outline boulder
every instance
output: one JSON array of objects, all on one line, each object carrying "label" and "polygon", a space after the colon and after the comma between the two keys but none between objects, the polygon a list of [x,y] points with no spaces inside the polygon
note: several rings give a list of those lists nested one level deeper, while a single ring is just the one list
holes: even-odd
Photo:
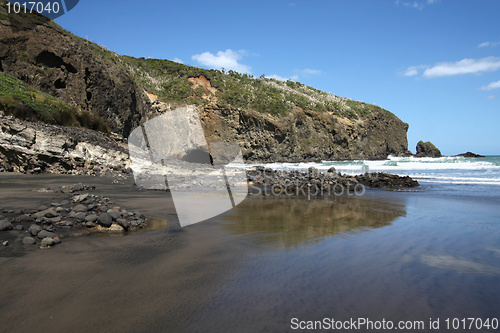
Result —
[{"label": "boulder", "polygon": [[52,238],[48,237],[44,238],[43,238],[41,242],[41,247],[49,247],[55,244],[55,242]]},{"label": "boulder", "polygon": [[4,231],[13,229],[13,226],[11,222],[6,219],[2,220],[0,220],[0,231]]},{"label": "boulder", "polygon": [[25,245],[31,245],[36,243],[35,239],[32,237],[25,237],[22,239],[22,243]]},{"label": "boulder", "polygon": [[55,217],[59,215],[56,210],[52,207],[51,208],[45,209],[38,212],[33,215],[36,219],[38,219],[44,217],[50,218]]},{"label": "boulder", "polygon": [[97,220],[98,216],[95,214],[89,214],[91,215],[87,215],[85,218],[85,221],[90,222],[95,222]]},{"label": "boulder", "polygon": [[416,153],[415,157],[442,157],[442,155],[440,151],[435,145],[428,141],[428,142],[419,141],[417,144],[416,149]]},{"label": "boulder", "polygon": [[37,236],[38,233],[43,230],[41,226],[34,224],[32,224],[28,230],[32,236]]},{"label": "boulder", "polygon": [[106,213],[110,214],[113,220],[117,220],[117,219],[121,218],[121,213],[117,210],[113,209],[110,209],[106,211],[108,212]]},{"label": "boulder", "polygon": [[73,211],[78,212],[83,212],[88,210],[88,209],[85,205],[81,204],[76,205],[73,209]]},{"label": "boulder", "polygon": [[39,232],[38,232],[37,236],[39,239],[50,238],[56,237],[55,233],[47,231],[48,230],[43,230]]},{"label": "boulder", "polygon": [[103,213],[101,214],[100,214],[97,220],[98,223],[102,226],[107,228],[111,227],[111,226],[113,222],[112,216],[108,213]]}]

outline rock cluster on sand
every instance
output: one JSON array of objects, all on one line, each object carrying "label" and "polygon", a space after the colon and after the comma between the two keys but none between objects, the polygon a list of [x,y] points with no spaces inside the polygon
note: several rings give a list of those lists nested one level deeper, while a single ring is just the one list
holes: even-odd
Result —
[{"label": "rock cluster on sand", "polygon": [[26,245],[33,245],[37,244],[42,248],[47,248],[61,242],[61,237],[95,231],[114,232],[132,231],[146,226],[146,217],[138,212],[130,212],[114,204],[109,198],[87,192],[83,193],[74,193],[96,188],[91,185],[74,184],[76,185],[62,186],[55,190],[45,189],[37,190],[43,192],[60,192],[70,194],[65,198],[58,200],[47,205],[42,205],[34,209],[28,210],[21,209],[15,210],[0,208],[0,212],[11,217],[0,216],[0,231],[8,231],[15,234],[16,242]]},{"label": "rock cluster on sand", "polygon": [[419,186],[419,183],[408,176],[404,177],[382,173],[367,173],[354,176],[344,175],[337,173],[333,167],[323,173],[311,166],[306,172],[296,171],[291,171],[275,170],[261,166],[256,166],[247,171],[248,176],[251,187],[251,193],[257,192],[262,194],[285,195],[323,195],[360,194],[364,193],[364,186],[379,188],[398,190]]}]

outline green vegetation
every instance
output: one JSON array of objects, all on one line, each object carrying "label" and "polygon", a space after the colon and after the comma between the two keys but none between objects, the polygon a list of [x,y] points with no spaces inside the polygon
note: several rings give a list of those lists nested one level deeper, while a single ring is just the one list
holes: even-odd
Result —
[{"label": "green vegetation", "polygon": [[60,125],[69,126],[84,127],[109,133],[109,130],[103,120],[87,112],[82,112],[70,105],[56,98],[35,89],[18,79],[12,77],[0,72],[0,109],[6,113],[22,119]]},{"label": "green vegetation", "polygon": [[203,88],[192,89],[191,83],[188,78],[197,77],[201,75],[207,78],[213,87],[217,88],[216,97],[219,103],[230,105],[234,107],[251,109],[261,112],[284,115],[296,108],[321,112],[331,112],[339,116],[351,119],[366,118],[371,112],[384,110],[377,106],[333,95],[291,80],[285,82],[263,76],[255,78],[251,75],[238,73],[231,70],[227,71],[209,70],[193,67],[167,60],[138,58],[124,56],[120,59],[129,67],[137,83],[147,91],[153,93],[159,97],[160,101],[167,102],[202,104],[208,102],[203,98]]}]

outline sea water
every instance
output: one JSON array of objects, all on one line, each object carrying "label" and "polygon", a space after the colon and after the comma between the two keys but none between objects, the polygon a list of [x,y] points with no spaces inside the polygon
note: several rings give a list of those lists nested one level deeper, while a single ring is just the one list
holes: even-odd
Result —
[{"label": "sea water", "polygon": [[[264,164],[264,166],[274,169],[306,171],[309,167],[314,167],[321,171],[325,171],[332,167],[338,172],[345,174],[354,175],[366,172],[384,172],[404,176],[408,175],[422,183],[466,184],[489,185],[500,185],[500,156],[488,156],[480,158],[467,158],[459,156],[434,158],[399,157],[389,156],[387,160],[360,160],[338,161],[323,161],[320,163],[272,163]],[[249,167],[263,164],[247,164],[246,167]]]}]

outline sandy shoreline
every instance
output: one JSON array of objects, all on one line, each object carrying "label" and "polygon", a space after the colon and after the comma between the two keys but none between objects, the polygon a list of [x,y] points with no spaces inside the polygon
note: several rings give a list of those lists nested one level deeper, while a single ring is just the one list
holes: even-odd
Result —
[{"label": "sandy shoreline", "polygon": [[[47,250],[26,251],[20,256],[0,256],[0,320],[3,330],[11,332],[42,330],[85,332],[93,331],[176,332],[215,332],[235,330],[239,332],[273,331],[289,331],[291,317],[316,319],[331,316],[342,319],[360,316],[372,318],[411,319],[451,316],[493,316],[499,305],[500,275],[496,250],[500,240],[495,203],[448,197],[432,192],[394,192],[371,190],[361,197],[315,198],[309,201],[300,198],[250,197],[232,211],[205,222],[176,230],[166,229],[136,233],[123,237],[103,237],[93,236],[74,238]],[[131,191],[128,183],[113,184],[104,179],[86,177],[93,180],[99,194],[109,195],[120,205],[149,214],[158,214],[173,219],[172,207],[156,193]],[[32,185],[23,176],[12,181],[19,189],[9,196],[2,191],[2,200],[15,203]],[[36,176],[40,187],[54,181],[75,183],[75,176]],[[35,202],[33,193],[22,203]],[[2,184],[7,186],[8,180],[0,177]]]}]

